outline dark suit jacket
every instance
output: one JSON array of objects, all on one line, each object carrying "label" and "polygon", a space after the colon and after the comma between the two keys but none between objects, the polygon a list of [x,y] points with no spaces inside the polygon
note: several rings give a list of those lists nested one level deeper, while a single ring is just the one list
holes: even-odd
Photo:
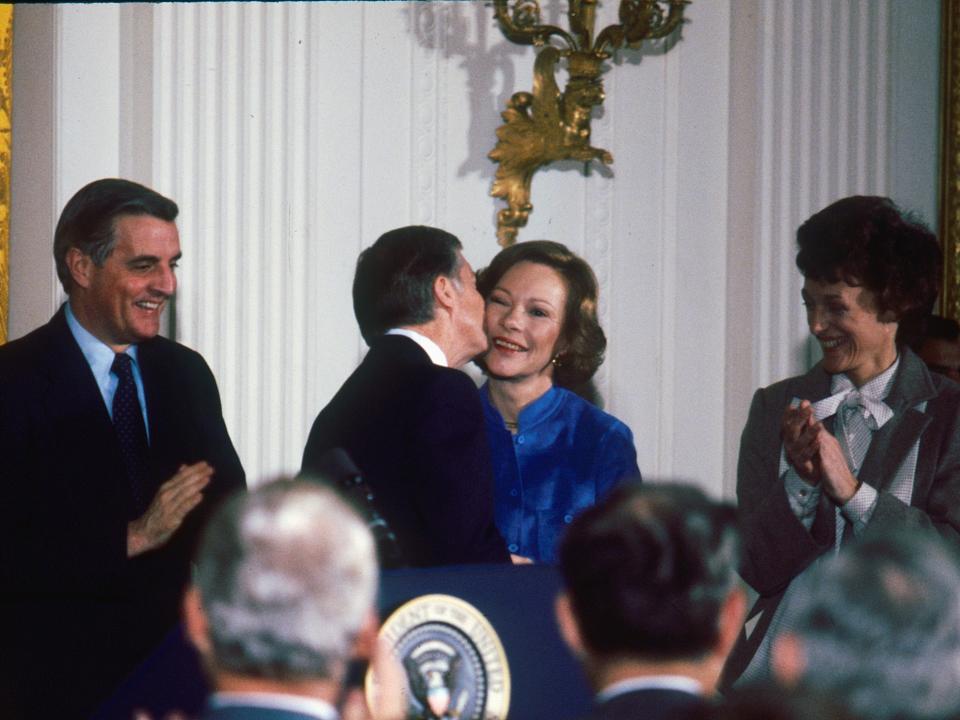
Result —
[{"label": "dark suit jacket", "polygon": [[[792,512],[779,474],[781,414],[795,396],[815,402],[830,395],[831,376],[818,364],[808,373],[756,391],[741,441],[737,489],[744,548],[742,576],[761,595],[749,617],[761,615],[749,640],[742,635],[730,656],[722,683],[728,686],[743,672],[760,643],[777,605],[791,581],[834,544],[834,505],[823,495],[812,530],[808,532]],[[935,531],[960,546],[960,385],[929,371],[920,359],[907,348],[902,348],[900,365],[886,401],[895,415],[874,434],[859,477],[880,493],[867,532],[881,532],[890,527],[913,527],[920,531]],[[886,491],[908,452],[919,438],[920,444],[910,506]],[[925,400],[927,404],[923,412],[914,407]]]},{"label": "dark suit jacket", "polygon": [[107,692],[177,621],[182,587],[189,578],[189,561],[203,521],[221,497],[245,484],[243,470],[225,428],[215,379],[200,355],[161,336],[138,345],[150,430],[149,471],[150,495],[184,463],[206,460],[217,470],[200,503],[165,546],[129,561],[126,556],[129,491],[115,431],[94,377],[68,326],[62,308],[48,324],[0,348],[0,459],[4,472],[0,487],[0,590],[12,640],[19,649],[18,668],[25,690],[37,683],[41,702],[64,701],[70,717]]},{"label": "dark suit jacket", "polygon": [[343,447],[357,464],[376,495],[378,508],[397,536],[405,562],[420,566],[480,562],[505,562],[510,560],[503,541],[494,525],[492,473],[479,395],[471,380],[460,371],[435,365],[415,342],[403,336],[383,336],[375,340],[365,358],[314,422],[304,451],[302,471],[313,472],[322,453],[332,447]]},{"label": "dark suit jacket", "polygon": [[231,705],[215,708],[217,709],[208,708],[199,720],[316,720],[316,716],[305,714],[284,709],[279,709],[260,706]]},{"label": "dark suit jacket", "polygon": [[677,690],[665,689],[643,689],[620,694],[602,703],[597,704],[588,715],[584,716],[581,720],[681,720],[689,713],[706,705],[705,701],[699,696]]}]

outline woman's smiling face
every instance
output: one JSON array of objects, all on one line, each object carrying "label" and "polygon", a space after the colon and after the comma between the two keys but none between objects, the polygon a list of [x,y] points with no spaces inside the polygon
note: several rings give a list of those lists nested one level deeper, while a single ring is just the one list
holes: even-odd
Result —
[{"label": "woman's smiling face", "polygon": [[893,363],[897,355],[895,340],[898,322],[882,322],[878,316],[875,294],[861,286],[853,286],[843,282],[828,283],[806,278],[802,292],[810,331],[819,341],[823,354],[823,367],[829,374],[846,373],[858,387],[884,371]]},{"label": "woman's smiling face", "polygon": [[558,349],[557,344],[562,332],[567,295],[566,285],[561,275],[551,267],[537,263],[526,261],[516,264],[504,273],[486,299],[485,328],[490,344],[485,363],[488,373],[497,378],[520,380],[532,377],[552,378],[552,366],[551,362]]}]

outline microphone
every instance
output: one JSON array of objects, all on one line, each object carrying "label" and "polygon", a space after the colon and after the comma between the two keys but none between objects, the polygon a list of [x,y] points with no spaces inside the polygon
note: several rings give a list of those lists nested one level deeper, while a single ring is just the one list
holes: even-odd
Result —
[{"label": "microphone", "polygon": [[318,458],[312,468],[312,472],[329,481],[339,488],[345,498],[356,509],[366,522],[376,543],[378,558],[382,569],[392,569],[406,566],[395,534],[376,506],[374,493],[349,455],[343,448],[336,447],[327,450]]}]

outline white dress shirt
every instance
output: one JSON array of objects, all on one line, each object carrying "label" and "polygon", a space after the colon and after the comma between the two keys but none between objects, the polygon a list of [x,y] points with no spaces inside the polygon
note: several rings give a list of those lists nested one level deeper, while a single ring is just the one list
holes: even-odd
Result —
[{"label": "white dress shirt", "polygon": [[208,701],[211,708],[218,708],[232,706],[259,707],[294,712],[315,717],[319,720],[339,720],[339,714],[334,706],[323,700],[300,695],[266,692],[215,692]]},{"label": "white dress shirt", "polygon": [[409,338],[418,344],[427,354],[435,365],[450,367],[445,354],[442,350],[434,341],[418,332],[405,328],[393,328],[384,333],[387,335],[398,335]]},{"label": "white dress shirt", "polygon": [[[112,421],[113,399],[119,382],[117,376],[111,372],[116,353],[107,345],[97,338],[79,323],[72,310],[68,301],[65,307],[65,317],[70,330],[89,366],[103,398],[108,413]],[[141,373],[138,362],[138,350],[135,344],[129,346],[125,352],[132,359],[131,366],[148,441],[150,436],[145,393]]]},{"label": "white dress shirt", "polygon": [[596,695],[596,703],[602,703],[620,695],[635,691],[656,689],[661,690],[673,690],[699,696],[703,694],[703,687],[699,682],[689,677],[677,675],[652,675],[625,679],[607,686]]}]

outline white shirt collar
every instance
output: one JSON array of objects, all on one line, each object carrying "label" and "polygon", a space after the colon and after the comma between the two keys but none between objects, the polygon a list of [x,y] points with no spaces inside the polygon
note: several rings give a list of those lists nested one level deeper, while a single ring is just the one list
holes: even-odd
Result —
[{"label": "white shirt collar", "polygon": [[676,675],[653,675],[628,678],[609,685],[599,692],[596,697],[597,702],[604,702],[614,697],[630,692],[641,690],[660,689],[680,691],[699,696],[703,694],[703,687],[699,682],[689,677]]},{"label": "white shirt collar", "polygon": [[448,367],[449,365],[446,355],[439,346],[434,341],[420,333],[406,328],[393,328],[384,333],[387,335],[398,335],[406,337],[417,343],[427,354],[432,362],[436,365]]},{"label": "white shirt collar", "polygon": [[316,717],[320,720],[338,720],[339,715],[335,707],[324,700],[298,695],[268,692],[216,692],[211,696],[209,703],[211,707],[246,706],[286,710]]},{"label": "white shirt collar", "polygon": [[[893,386],[894,379],[899,366],[900,358],[899,353],[893,364],[881,373],[864,384],[859,390],[864,395],[883,400],[888,396]],[[853,381],[844,373],[839,373],[831,377],[831,394],[855,388]]]},{"label": "white shirt collar", "polygon": [[[110,371],[116,356],[114,351],[80,324],[75,315],[68,300],[65,306],[64,314],[68,327],[86,360],[103,399],[108,413],[112,419],[112,405],[119,378]],[[138,397],[148,437],[150,437],[150,426],[142,377],[138,362],[138,346],[132,343],[125,352],[133,361],[132,369]]]},{"label": "white shirt collar", "polygon": [[[113,349],[91,333],[78,321],[68,300],[65,309],[65,316],[67,324],[87,361],[98,378],[102,375],[108,376],[116,354]],[[125,351],[136,364],[138,358],[136,344],[131,344]]]}]

